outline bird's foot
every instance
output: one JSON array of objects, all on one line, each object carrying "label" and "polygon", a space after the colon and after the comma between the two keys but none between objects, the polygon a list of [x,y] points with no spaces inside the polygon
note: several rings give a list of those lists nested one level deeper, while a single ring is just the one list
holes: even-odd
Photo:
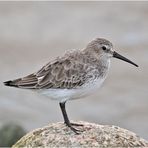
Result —
[{"label": "bird's foot", "polygon": [[[84,126],[79,124],[75,124],[75,123],[65,123],[74,133],[79,134],[83,132],[82,130],[74,128],[73,126]],[[73,125],[73,126],[72,125]]]},{"label": "bird's foot", "polygon": [[73,126],[85,126],[83,124],[73,123],[70,124]]},{"label": "bird's foot", "polygon": [[75,134],[79,134],[78,135],[82,133],[83,131],[75,128],[71,126],[69,127]]}]

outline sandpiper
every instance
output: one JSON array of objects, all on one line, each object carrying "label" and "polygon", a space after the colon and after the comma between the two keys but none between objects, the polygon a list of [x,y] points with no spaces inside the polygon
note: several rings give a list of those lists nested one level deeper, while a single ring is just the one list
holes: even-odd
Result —
[{"label": "sandpiper", "polygon": [[59,57],[43,66],[40,70],[36,72],[21,78],[4,82],[5,85],[15,87],[32,90],[42,94],[54,100],[58,100],[64,119],[65,124],[73,131],[76,133],[80,133],[78,129],[74,128],[74,126],[79,126],[79,124],[71,123],[69,119],[66,111],[65,106],[66,101],[70,100],[77,99],[87,96],[91,94],[96,90],[98,90],[101,85],[104,81],[107,75],[110,65],[110,59],[113,57],[117,58],[132,64],[137,67],[139,66],[126,58],[117,53],[113,48],[113,44],[109,41],[105,39],[101,38],[97,38],[91,41],[84,49],[80,50],[71,50],[66,52],[63,56]]}]

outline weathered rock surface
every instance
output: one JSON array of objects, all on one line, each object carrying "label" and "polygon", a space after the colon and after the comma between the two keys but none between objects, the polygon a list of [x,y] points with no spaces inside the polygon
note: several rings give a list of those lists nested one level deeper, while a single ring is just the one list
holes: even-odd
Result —
[{"label": "weathered rock surface", "polygon": [[20,139],[13,147],[39,147],[37,146],[46,147],[148,147],[148,141],[145,140],[141,138],[134,133],[125,129],[115,126],[104,125],[100,125],[92,123],[82,122],[82,121],[78,123],[85,125],[82,127],[76,127],[83,131],[82,133],[78,135],[73,132],[67,127],[62,123],[57,123],[49,124],[49,125],[42,128],[37,129],[29,133]]}]

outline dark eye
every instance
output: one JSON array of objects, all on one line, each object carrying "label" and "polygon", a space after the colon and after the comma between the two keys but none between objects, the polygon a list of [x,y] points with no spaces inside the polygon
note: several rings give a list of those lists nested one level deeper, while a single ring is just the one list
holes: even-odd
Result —
[{"label": "dark eye", "polygon": [[102,49],[105,50],[107,49],[106,46],[102,46]]}]

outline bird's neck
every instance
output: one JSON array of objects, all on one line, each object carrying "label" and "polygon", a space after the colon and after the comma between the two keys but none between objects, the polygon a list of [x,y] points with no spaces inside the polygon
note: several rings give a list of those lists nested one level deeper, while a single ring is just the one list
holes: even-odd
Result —
[{"label": "bird's neck", "polygon": [[110,60],[108,57],[107,59],[102,57],[98,60],[97,68],[99,72],[102,77],[106,77],[110,67]]},{"label": "bird's neck", "polygon": [[100,66],[101,67],[102,66],[108,68],[110,67],[110,58],[102,54],[103,55],[99,55],[91,53],[90,50],[86,51],[88,50],[84,50],[84,55],[86,56],[83,56],[88,58],[86,59],[91,59],[87,61],[92,62],[92,63],[95,67],[96,64],[96,66]]},{"label": "bird's neck", "polygon": [[110,65],[110,58],[102,56],[101,55],[98,59],[98,63],[102,66],[109,67]]},{"label": "bird's neck", "polygon": [[97,73],[97,77],[100,77],[105,78],[107,75],[110,65],[110,58],[106,57],[103,55],[94,56],[94,55],[88,52],[86,53],[85,51],[85,58],[88,60],[84,60],[88,62],[86,63],[89,63],[93,68],[94,66],[94,70],[95,69]]}]

